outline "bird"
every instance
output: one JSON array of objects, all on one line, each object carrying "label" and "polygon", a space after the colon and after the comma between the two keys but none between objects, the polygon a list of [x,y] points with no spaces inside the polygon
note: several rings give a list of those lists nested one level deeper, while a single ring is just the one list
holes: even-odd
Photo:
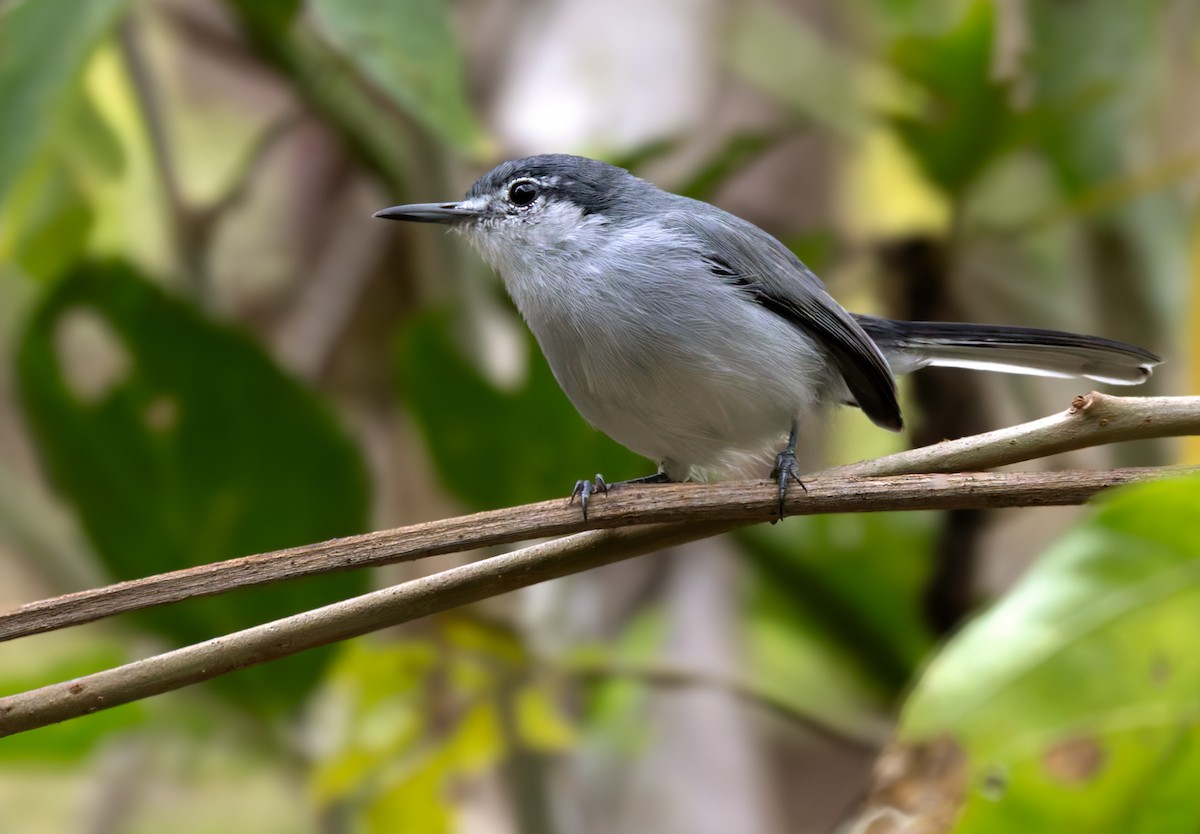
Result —
[{"label": "bird", "polygon": [[[829,405],[857,406],[875,425],[897,432],[904,426],[895,377],[932,365],[1091,380],[1120,385],[1141,384],[1162,359],[1146,349],[1101,337],[1026,327],[965,323],[904,321],[848,312],[829,294],[821,280],[782,242],[752,223],[708,203],[666,191],[610,163],[570,154],[544,154],[502,162],[479,178],[460,201],[391,206],[374,213],[378,219],[442,224],[461,234],[494,270],[538,343],[560,387],[586,422],[659,467],[654,474],[622,483],[664,483],[737,477],[751,460],[767,461],[777,449],[772,470],[781,518],[789,482],[804,486],[795,453],[803,431]],[[586,522],[590,496],[612,487],[600,477],[578,480],[569,500],[579,499]]]}]

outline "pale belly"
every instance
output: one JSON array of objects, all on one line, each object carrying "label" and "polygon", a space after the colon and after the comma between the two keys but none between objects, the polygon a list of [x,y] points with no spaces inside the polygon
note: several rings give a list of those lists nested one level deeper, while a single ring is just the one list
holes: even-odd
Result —
[{"label": "pale belly", "polygon": [[529,321],[564,392],[588,422],[628,448],[660,464],[674,481],[694,477],[718,478],[746,474],[747,461],[768,459],[779,451],[794,419],[809,419],[822,403],[836,398],[827,369],[829,364],[815,344],[789,323],[759,306],[742,302],[725,308],[725,321],[695,320],[673,338],[647,321],[626,321],[623,326],[585,330],[571,345],[555,339],[567,331],[558,326],[546,328]]},{"label": "pale belly", "polygon": [[506,287],[541,346],[561,387],[584,418],[616,441],[662,466],[673,481],[695,476],[726,477],[743,472],[747,456],[774,457],[795,420],[804,419],[828,402],[846,401],[845,387],[824,349],[799,328],[750,299],[734,285],[711,274],[701,253],[671,244],[674,238],[666,235],[661,246],[641,245],[637,262],[628,259],[628,251],[615,249],[568,261],[554,246],[539,247],[532,258],[521,249],[494,245],[484,251],[504,277]]}]

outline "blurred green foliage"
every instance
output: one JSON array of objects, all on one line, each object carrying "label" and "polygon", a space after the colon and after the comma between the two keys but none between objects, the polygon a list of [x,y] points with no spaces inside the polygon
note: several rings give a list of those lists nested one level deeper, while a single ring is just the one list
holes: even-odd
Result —
[{"label": "blurred green foliage", "polygon": [[929,179],[947,194],[959,200],[992,160],[1015,145],[1022,129],[1031,119],[1011,106],[1012,90],[994,77],[995,9],[988,0],[975,0],[958,25],[945,33],[908,37],[895,43],[891,61],[899,72],[926,96],[918,114],[893,116],[893,127]]},{"label": "blurred green foliage", "polygon": [[494,766],[518,749],[538,753],[562,752],[573,744],[576,731],[561,713],[552,680],[541,676],[517,637],[477,621],[443,618],[432,640],[404,641],[387,648],[350,644],[331,670],[323,695],[324,707],[350,717],[330,741],[313,776],[314,795],[319,804],[352,808],[369,832],[453,830],[451,791],[456,781]]},{"label": "blurred green foliage", "polygon": [[[55,284],[34,313],[17,358],[22,403],[49,474],[64,497],[73,504],[105,567],[115,579],[127,579],[350,534],[365,528],[367,480],[357,452],[313,395],[281,373],[259,348],[242,335],[204,320],[192,306],[171,299],[124,264],[84,263]],[[337,574],[142,612],[140,619],[178,643],[194,642],[347,597],[366,589],[363,576]],[[217,679],[242,705],[276,709],[296,707],[316,680],[327,654],[319,650]]]},{"label": "blurred green foliage", "polygon": [[112,25],[126,3],[101,0],[78,10],[74,3],[52,1],[18,4],[4,14],[0,28],[0,122],[7,126],[0,147],[0,257],[9,256],[33,277],[54,277],[82,256],[96,212],[87,192],[91,174],[116,175],[123,164],[123,151],[92,101],[80,87],[79,78],[86,58]]},{"label": "blurred green foliage", "polygon": [[1052,115],[1043,120],[1040,145],[1067,193],[1077,198],[1102,183],[1121,176],[1128,164],[1126,141],[1130,127],[1142,122],[1154,102],[1158,68],[1145,57],[1159,50],[1157,39],[1168,4],[1162,0],[1152,0],[1131,4],[1116,0],[1092,0],[1088,14],[1073,14],[1070,9],[1050,2],[1030,5],[1029,23],[1040,46],[1030,57],[1038,81],[1037,98],[1039,109],[1048,109]]},{"label": "blurred green foliage", "polygon": [[41,0],[14,4],[12,8],[0,10],[3,14],[0,38],[0,122],[6,126],[4,143],[0,143],[0,201],[6,200],[9,192],[44,143],[50,142],[55,133],[72,124],[64,122],[64,113],[78,96],[77,83],[85,61],[98,40],[106,34],[125,5],[124,0],[97,0],[81,6],[69,0]]},{"label": "blurred green foliage", "polygon": [[750,673],[765,690],[803,714],[814,714],[852,736],[858,728],[873,729],[873,718],[889,708],[932,647],[933,640],[921,611],[921,598],[930,570],[930,556],[935,529],[934,516],[923,514],[882,514],[866,516],[828,516],[799,518],[773,527],[745,529],[740,535],[753,569],[746,610]]},{"label": "blurred green foliage", "polygon": [[[463,11],[443,0],[214,0],[193,17],[186,4],[28,0],[0,5],[0,394],[21,409],[22,423],[0,418],[0,449],[31,453],[94,551],[75,553],[84,577],[130,578],[352,533],[397,516],[390,504],[371,522],[368,465],[388,498],[428,460],[432,477],[402,487],[478,510],[566,495],[573,480],[600,471],[611,481],[647,474],[652,466],[592,429],[574,412],[527,334],[513,381],[485,372],[473,277],[434,236],[390,229],[382,254],[320,267],[326,241],[369,222],[365,201],[439,200],[498,153],[477,112],[516,37],[502,28],[462,38]],[[1200,485],[1186,480],[1122,491],[1080,523],[1006,596],[940,647],[922,613],[939,517],[929,513],[803,518],[736,536],[735,668],[717,673],[674,663],[675,626],[657,573],[621,610],[608,585],[590,602],[612,616],[593,632],[544,635],[525,623],[529,600],[506,601],[496,622],[465,613],[228,676],[209,691],[122,708],[0,742],[0,778],[29,769],[65,775],[56,795],[83,793],[126,741],[176,751],[175,788],[197,786],[196,750],[227,744],[222,797],[268,770],[287,786],[254,807],[291,809],[280,830],[309,815],[313,831],[459,831],[470,788],[498,785],[522,830],[548,766],[570,760],[580,809],[607,810],[615,793],[599,774],[629,772],[660,743],[655,698],[683,687],[731,693],[803,729],[818,724],[856,750],[877,741],[899,714],[899,743],[914,751],[944,745],[961,753],[961,796],[932,780],[916,785],[939,802],[945,831],[1195,831],[1197,664],[1192,656],[1200,557],[1191,521]],[[791,228],[794,205],[768,206],[769,186],[754,192],[793,249],[857,302],[879,304],[870,281],[838,275],[844,259],[891,239],[877,207],[926,205],[955,222],[915,224],[955,253],[959,294],[984,315],[1005,300],[1032,323],[1076,327],[1096,316],[1111,334],[1163,348],[1183,291],[1186,211],[1170,185],[1194,163],[1146,161],[1151,134],[1189,104],[1169,97],[1167,0],[1008,4],[971,0],[855,0],[822,8],[845,32],[766,1],[734,4],[711,56],[724,83],[752,86],[773,118],[706,137],[666,136],[608,156],[640,173],[674,168],[671,190],[720,203],[742,177],[801,141],[818,150],[800,197],[822,208],[820,228]],[[156,609],[62,652],[0,659],[0,692],[14,692],[122,662],[139,632],[172,643],[192,642],[362,592],[366,576],[336,575]],[[263,146],[190,149],[170,114],[213,107],[221,71],[270,91],[239,115]],[[312,368],[290,359],[280,334],[322,270],[365,290],[343,310],[327,284],[308,301],[344,332]],[[15,533],[0,514],[0,540],[51,593],[78,587],[39,564],[38,517]],[[213,193],[211,170],[192,170],[224,150],[239,160],[228,199],[196,207],[181,182]],[[819,754],[780,731],[768,783],[798,786],[784,763]],[[290,282],[275,298],[257,285],[241,308],[221,292],[273,270]],[[835,426],[836,447],[857,456],[878,441],[849,422]],[[42,484],[19,454],[0,461],[4,483]],[[137,796],[109,830],[161,830],[163,824],[130,821],[151,801]],[[224,828],[214,802],[197,810],[194,831]],[[302,136],[282,162],[271,154],[276,136]],[[131,784],[161,787],[156,757]],[[413,451],[396,408],[415,423],[421,451]],[[298,341],[320,341],[311,315]],[[159,818],[185,825],[170,805]],[[844,182],[870,179],[862,195]],[[1016,410],[1041,408],[1016,395]]]},{"label": "blurred green foliage", "polygon": [[448,6],[440,0],[409,0],[403,3],[380,3],[369,0],[316,0],[312,5],[318,26],[344,58],[354,64],[362,74],[439,138],[463,152],[476,157],[485,156],[488,143],[467,102],[459,46],[452,29]]}]

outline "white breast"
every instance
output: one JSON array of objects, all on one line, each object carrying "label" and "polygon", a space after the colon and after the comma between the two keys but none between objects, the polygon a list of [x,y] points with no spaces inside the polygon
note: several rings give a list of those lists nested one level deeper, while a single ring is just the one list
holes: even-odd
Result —
[{"label": "white breast", "polygon": [[536,337],[565,393],[587,421],[633,451],[664,465],[672,479],[729,474],[749,457],[776,451],[793,418],[816,407],[829,383],[823,355],[815,343],[791,324],[745,297],[738,289],[709,272],[699,253],[680,247],[678,239],[651,225],[642,226],[631,239],[627,231],[597,228],[605,222],[562,204],[550,215],[524,229],[511,224],[473,236],[473,242],[500,273],[511,296]]}]

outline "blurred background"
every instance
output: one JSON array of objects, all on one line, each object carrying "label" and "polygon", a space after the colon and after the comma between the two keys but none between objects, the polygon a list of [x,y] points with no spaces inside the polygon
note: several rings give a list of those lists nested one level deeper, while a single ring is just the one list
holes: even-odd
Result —
[{"label": "blurred background", "polygon": [[[616,162],[668,189],[716,203],[779,236],[854,310],[904,318],[982,321],[1081,330],[1146,346],[1169,360],[1137,395],[1197,391],[1196,198],[1200,153],[1200,6],[1184,0],[402,0],[8,0],[0,15],[0,608],[131,577],[339,536],[560,496],[597,470],[613,481],[654,470],[582,423],[559,389],[496,279],[453,235],[372,220],[378,207],[455,198],[498,160],[539,152],[575,152]],[[1200,577],[1194,481],[1136,489],[1102,508],[798,518],[581,575],[133,705],[0,741],[0,832],[557,832],[1100,831],[1195,832],[1200,663],[1194,656]],[[58,681],[448,567],[478,553],[234,594],[0,645],[0,695]],[[1088,383],[927,371],[901,383],[910,433],[894,437],[848,409],[801,440],[809,470],[1060,412]],[[1200,461],[1196,444],[1148,442],[1079,452],[1024,467],[1099,467]]]}]

